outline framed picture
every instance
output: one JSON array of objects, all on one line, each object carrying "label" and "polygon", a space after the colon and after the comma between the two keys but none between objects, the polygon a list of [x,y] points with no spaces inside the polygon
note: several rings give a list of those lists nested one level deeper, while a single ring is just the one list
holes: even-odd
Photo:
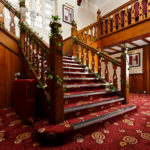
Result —
[{"label": "framed picture", "polygon": [[140,65],[140,53],[136,53],[134,54],[130,54],[129,57],[129,66],[132,67],[139,67]]},{"label": "framed picture", "polygon": [[74,19],[74,14],[73,9],[65,5],[63,5],[63,21],[69,24],[71,24],[71,23]]}]

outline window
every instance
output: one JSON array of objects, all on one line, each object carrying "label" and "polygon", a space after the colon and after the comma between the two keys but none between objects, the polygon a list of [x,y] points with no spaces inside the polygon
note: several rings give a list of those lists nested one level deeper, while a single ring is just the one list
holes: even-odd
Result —
[{"label": "window", "polygon": [[47,30],[51,30],[49,29],[49,25],[51,18],[52,14],[54,14],[54,0],[26,0],[27,14],[26,13],[27,18],[27,22],[30,26],[39,28],[43,28]]}]

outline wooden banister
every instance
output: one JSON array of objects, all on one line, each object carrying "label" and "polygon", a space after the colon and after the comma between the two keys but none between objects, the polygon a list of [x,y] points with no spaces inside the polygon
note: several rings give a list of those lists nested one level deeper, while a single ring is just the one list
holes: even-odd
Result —
[{"label": "wooden banister", "polygon": [[[28,67],[31,71],[33,75],[32,75],[36,80],[38,84],[37,87],[43,89],[42,96],[41,95],[43,102],[45,99],[44,106],[46,103],[47,109],[46,107],[47,116],[49,116],[49,120],[54,124],[60,123],[64,121],[64,109],[63,88],[63,76],[62,55],[62,37],[59,32],[59,29],[62,25],[55,21],[51,24],[51,32],[50,45],[49,45],[45,42],[34,32],[32,30],[25,22],[26,21],[25,0],[21,1],[20,4],[20,12],[16,11],[9,3],[4,0],[0,0],[0,1],[3,5],[4,6],[10,10],[10,12],[19,18],[20,34],[20,44],[18,41],[22,53],[23,59],[23,64],[28,64]],[[15,16],[12,16],[11,20],[12,24]],[[26,62],[24,62],[25,58]]]},{"label": "wooden banister", "polygon": [[[0,0],[0,1],[4,6],[5,7],[17,17],[20,18],[20,12],[19,12],[14,8],[5,0]],[[23,1],[22,2],[23,4]]]},{"label": "wooden banister", "polygon": [[121,66],[120,62],[117,60],[106,54],[102,52],[100,52],[96,49],[88,45],[80,40],[76,39],[75,42],[77,44],[81,45],[86,48],[95,53],[98,55],[99,55],[104,58],[108,60],[109,61],[110,61],[118,66]]}]

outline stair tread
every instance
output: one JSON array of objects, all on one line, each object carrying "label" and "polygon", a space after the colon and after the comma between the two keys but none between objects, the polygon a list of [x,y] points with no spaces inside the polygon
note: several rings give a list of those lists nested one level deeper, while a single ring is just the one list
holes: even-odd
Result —
[{"label": "stair tread", "polygon": [[78,70],[85,70],[85,68],[81,67],[63,67],[63,69],[67,69]]},{"label": "stair tread", "polygon": [[104,83],[96,83],[98,84],[94,83],[96,84],[91,83],[93,84],[90,83],[88,84],[77,84],[73,85],[75,84],[68,85],[64,85],[65,88],[78,88],[89,87],[93,87],[106,86],[108,84]]},{"label": "stair tread", "polygon": [[[135,105],[128,105],[130,106],[126,106],[120,109],[120,107],[116,107],[119,108],[118,110],[109,112],[107,113],[102,114],[102,113],[96,116],[97,117],[92,117],[88,119],[86,119],[82,121],[71,124],[71,126],[72,126],[74,130],[81,129],[81,128],[89,126],[96,123],[105,121],[111,118],[115,117],[119,115],[124,114],[128,112],[136,109],[138,107]],[[70,122],[75,122],[72,120],[70,120]],[[106,112],[106,110],[102,111],[105,112]],[[82,117],[85,118],[85,116]],[[108,109],[109,110],[112,108]],[[123,106],[122,104],[121,106]]]},{"label": "stair tread", "polygon": [[64,80],[99,80],[99,78],[64,78]]},{"label": "stair tread", "polygon": [[77,106],[73,107],[69,107],[64,109],[65,114],[72,112],[73,112],[86,109],[90,108],[104,105],[113,103],[117,102],[122,101],[125,99],[121,97],[119,98],[118,98],[106,100],[101,101],[97,102],[93,102],[89,101],[92,103]]},{"label": "stair tread", "polygon": [[91,75],[95,76],[91,73],[87,72],[69,72],[65,71],[67,72],[63,72],[63,74],[69,74],[82,75]]},{"label": "stair tread", "polygon": [[67,65],[74,66],[83,66],[83,65],[76,63],[63,63],[63,65]]},{"label": "stair tread", "polygon": [[[111,107],[107,109],[96,112],[91,112],[88,114],[69,119],[64,121],[64,123],[61,123],[55,126],[56,125],[50,124],[44,124],[40,123],[43,121],[39,121],[35,126],[35,130],[37,130],[37,131],[42,128],[48,129],[47,130],[47,132],[51,134],[52,133],[56,132],[57,133],[59,133],[59,131],[57,132],[57,129],[55,132],[54,128],[58,128],[62,129],[63,127],[65,133],[66,132],[70,132],[74,130],[77,130],[82,128],[87,127],[93,124],[93,125],[97,123],[103,122],[109,119],[113,118],[117,116],[122,115],[133,110],[137,109],[137,106],[135,105],[128,104],[126,105],[122,105],[115,107]],[[65,122],[67,122],[67,127],[68,125],[67,129],[64,125]],[[47,120],[43,120],[44,122]],[[62,131],[61,129],[60,132]]]},{"label": "stair tread", "polygon": [[91,91],[93,92],[89,91],[87,92],[83,92],[79,94],[75,94],[71,93],[72,94],[68,93],[64,93],[64,99],[70,98],[74,98],[83,97],[92,96],[96,95],[103,94],[113,93],[115,91],[107,90],[101,89],[103,90]]}]

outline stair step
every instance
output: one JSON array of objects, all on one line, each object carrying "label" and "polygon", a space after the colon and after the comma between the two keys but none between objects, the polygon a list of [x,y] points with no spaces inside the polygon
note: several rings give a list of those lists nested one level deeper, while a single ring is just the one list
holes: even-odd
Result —
[{"label": "stair step", "polygon": [[70,125],[72,126],[74,130],[81,129],[81,128],[90,126],[90,125],[105,121],[111,118],[113,118],[117,116],[121,115],[136,109],[138,107],[134,105],[132,105],[118,110],[116,111],[111,112],[97,117],[83,121],[78,123],[72,124]]},{"label": "stair step", "polygon": [[63,86],[68,89],[82,88],[89,87],[87,88],[95,87],[106,86],[108,84],[104,83],[92,84],[88,83],[90,84],[79,84],[73,85],[75,84],[69,85],[68,85]]},{"label": "stair step", "polygon": [[73,59],[72,56],[63,56],[64,59]]},{"label": "stair step", "polygon": [[63,65],[72,66],[74,66],[79,67],[80,65],[80,67],[84,65],[82,65],[77,63],[63,63]]},{"label": "stair step", "polygon": [[64,113],[67,114],[71,112],[79,111],[80,109],[80,111],[86,109],[94,107],[101,106],[113,103],[121,101],[124,101],[124,98],[116,98],[118,99],[114,99],[102,101],[90,104],[81,105],[81,106],[72,107],[64,109]]},{"label": "stair step", "polygon": [[99,78],[64,78],[65,81],[88,81],[99,80]]},{"label": "stair step", "polygon": [[73,63],[77,63],[77,61],[76,61],[72,59],[73,60],[68,59],[64,59],[63,57],[63,62],[68,62]]},{"label": "stair step", "polygon": [[64,95],[64,99],[76,98],[83,97],[94,96],[102,94],[107,94],[112,93],[115,91],[107,90],[100,90],[102,91],[98,91],[94,92],[96,91],[92,92],[87,92],[78,94],[74,94],[66,95],[68,94]]},{"label": "stair step", "polygon": [[67,72],[63,72],[63,74],[72,75],[94,75],[92,73],[86,72],[69,72],[65,71]]},{"label": "stair step", "polygon": [[63,69],[76,70],[85,70],[85,68],[81,67],[63,67]]}]

